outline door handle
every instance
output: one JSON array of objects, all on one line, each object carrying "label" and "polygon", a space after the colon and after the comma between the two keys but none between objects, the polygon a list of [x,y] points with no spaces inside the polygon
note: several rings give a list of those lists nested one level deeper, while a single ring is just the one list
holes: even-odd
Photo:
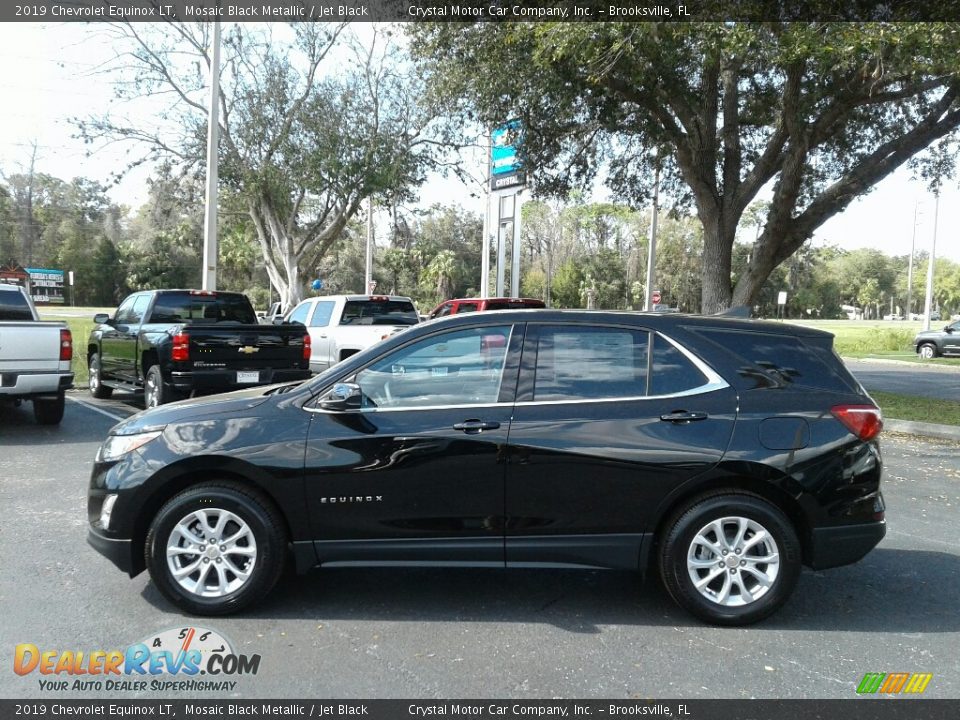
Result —
[{"label": "door handle", "polygon": [[500,422],[489,422],[475,419],[471,419],[453,425],[453,429],[462,431],[468,434],[476,434],[486,430],[498,429],[500,426]]},{"label": "door handle", "polygon": [[690,412],[686,411],[676,411],[672,413],[666,414],[660,416],[661,421],[684,424],[693,421],[704,420],[708,418],[708,413],[700,411],[694,411]]}]

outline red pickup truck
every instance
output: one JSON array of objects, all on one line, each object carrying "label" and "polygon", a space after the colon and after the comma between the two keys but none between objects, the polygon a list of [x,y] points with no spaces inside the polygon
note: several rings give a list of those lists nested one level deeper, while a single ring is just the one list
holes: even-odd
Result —
[{"label": "red pickup truck", "polygon": [[539,299],[521,298],[465,298],[447,300],[439,305],[429,314],[428,319],[432,319],[460,313],[513,309],[522,309],[545,308],[545,303]]}]

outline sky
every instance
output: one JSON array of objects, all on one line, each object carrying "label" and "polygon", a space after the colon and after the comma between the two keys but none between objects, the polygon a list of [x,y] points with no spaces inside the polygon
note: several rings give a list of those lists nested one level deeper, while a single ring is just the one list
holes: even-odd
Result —
[{"label": "sky", "polygon": [[[56,24],[0,23],[0,99],[0,171],[7,175],[24,171],[28,166],[32,141],[38,144],[37,170],[68,180],[79,175],[106,183],[112,171],[125,164],[125,155],[117,148],[100,149],[90,158],[69,119],[99,113],[114,101],[108,79],[96,71],[113,50],[94,24]],[[929,251],[934,238],[935,200],[922,183],[911,179],[909,170],[902,168],[827,222],[814,234],[815,245],[834,244],[846,249],[874,248],[890,255],[907,255],[915,232],[916,251]],[[941,194],[936,225],[936,254],[960,262],[960,189],[954,181]],[[435,204],[458,204],[481,213],[482,201],[468,197],[478,189],[465,187],[454,178],[433,177],[421,190],[420,203],[426,207]],[[147,168],[140,168],[110,190],[113,201],[136,207],[146,199]],[[914,224],[915,206],[919,210]]]}]

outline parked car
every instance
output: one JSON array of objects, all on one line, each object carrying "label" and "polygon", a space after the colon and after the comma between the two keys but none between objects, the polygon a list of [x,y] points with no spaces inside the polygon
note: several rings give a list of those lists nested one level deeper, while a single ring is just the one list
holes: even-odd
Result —
[{"label": "parked car", "polygon": [[275,302],[270,305],[267,311],[257,313],[258,322],[262,324],[273,324],[282,321],[284,315],[286,314],[284,304],[281,302]]},{"label": "parked car", "polygon": [[914,339],[913,344],[919,356],[924,359],[931,359],[941,355],[949,355],[960,354],[960,320],[946,326],[941,330],[937,331],[933,330],[919,332]]},{"label": "parked car", "polygon": [[73,386],[74,373],[70,370],[73,353],[71,332],[63,322],[41,322],[30,295],[19,285],[0,283],[0,401],[18,404],[25,400],[31,400],[36,422],[46,425],[57,425],[62,419],[65,407],[65,391]]},{"label": "parked car", "polygon": [[239,293],[192,290],[155,290],[135,293],[125,299],[112,317],[105,313],[97,314],[87,345],[90,393],[97,398],[109,398],[115,388],[143,393],[145,405],[149,408],[197,394],[220,392],[246,386],[305,379],[309,377],[310,338],[302,329],[290,326],[265,326],[257,323],[255,312],[247,297]]},{"label": "parked car", "polygon": [[460,313],[512,309],[526,309],[545,308],[546,304],[542,300],[527,298],[464,298],[448,300],[440,304],[430,312],[427,319],[432,319]]},{"label": "parked car", "polygon": [[675,601],[704,621],[735,626],[758,621],[781,607],[794,589],[802,563],[821,570],[858,561],[885,533],[879,446],[880,411],[835,355],[829,333],[780,323],[682,315],[544,310],[540,312],[471,313],[416,326],[353,356],[308,383],[256,388],[141,413],[115,426],[95,457],[88,494],[89,542],[132,577],[148,568],[156,587],[174,604],[190,614],[218,615],[239,611],[264,597],[276,583],[290,548],[296,568],[372,565],[609,568],[657,572]]},{"label": "parked car", "polygon": [[321,372],[349,357],[412,325],[419,323],[420,319],[412,300],[408,297],[394,296],[341,295],[312,297],[299,303],[285,318],[286,323],[297,323],[306,326],[311,338],[312,350],[309,368],[314,372]]}]

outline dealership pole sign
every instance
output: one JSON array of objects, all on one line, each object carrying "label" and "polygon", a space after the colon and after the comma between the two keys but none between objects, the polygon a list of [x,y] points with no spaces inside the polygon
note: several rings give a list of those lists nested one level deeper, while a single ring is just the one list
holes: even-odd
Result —
[{"label": "dealership pole sign", "polygon": [[[490,170],[490,197],[494,202],[496,220],[492,227],[496,228],[497,256],[496,296],[501,297],[509,295],[519,297],[521,251],[520,246],[520,204],[518,197],[526,184],[526,174],[522,158],[523,126],[519,119],[513,119],[491,131]],[[510,271],[509,294],[506,288],[506,269],[509,265]],[[489,255],[485,247],[483,262],[487,264]],[[508,257],[507,250],[507,246],[512,246]]]},{"label": "dealership pole sign", "polygon": [[491,134],[491,181],[490,190],[495,191],[526,185],[526,177],[521,156],[523,136],[521,120],[512,120],[493,130]]}]

